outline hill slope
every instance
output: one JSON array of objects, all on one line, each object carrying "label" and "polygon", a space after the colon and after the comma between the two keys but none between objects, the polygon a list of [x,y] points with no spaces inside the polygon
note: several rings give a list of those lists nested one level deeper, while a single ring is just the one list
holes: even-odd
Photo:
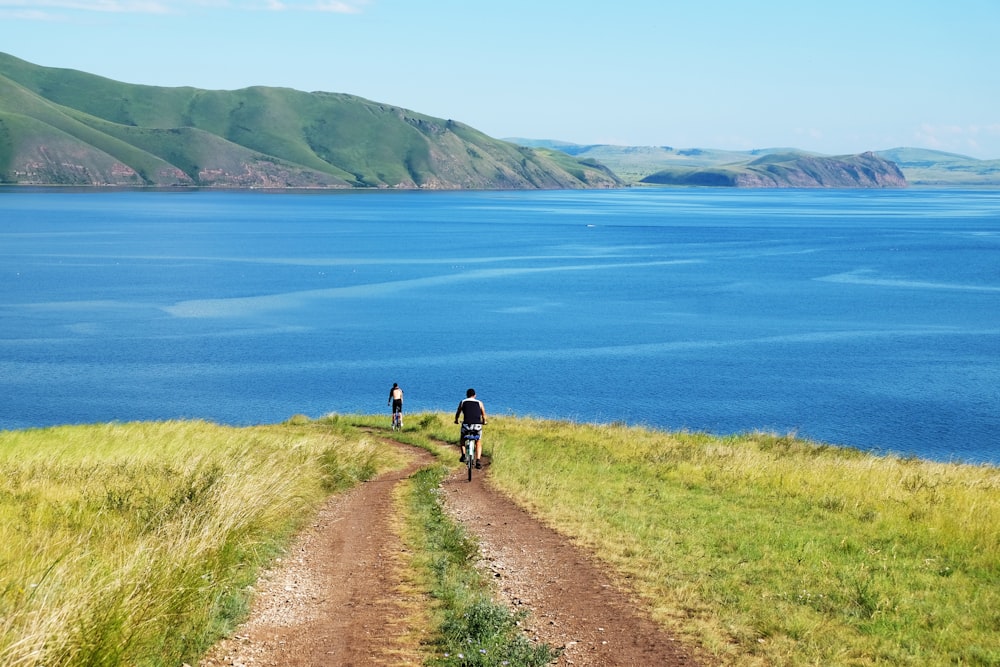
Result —
[{"label": "hill slope", "polygon": [[40,67],[0,52],[0,183],[84,185],[263,187],[341,187],[461,189],[517,189],[617,187],[622,181],[594,160],[578,160],[558,151],[522,147],[491,138],[469,126],[348,95],[322,92],[309,93],[283,88],[254,87],[233,91],[210,91],[187,87],[169,88],[127,84],[73,70]]},{"label": "hill slope", "polygon": [[777,153],[764,156],[748,162],[729,163],[718,167],[674,167],[660,171],[641,179],[641,183],[656,184],[735,187],[748,188],[892,188],[907,187],[906,179],[895,164],[869,152],[854,156],[826,157],[789,153]]},{"label": "hill slope", "polygon": [[[657,172],[674,168],[721,168],[728,165],[748,163],[760,157],[778,154],[795,154],[799,156],[826,157],[818,154],[787,148],[760,149],[751,151],[734,151],[711,149],[679,149],[668,146],[624,146],[604,144],[586,145],[547,140],[513,138],[508,140],[523,146],[556,149],[576,157],[593,159],[608,167],[627,182],[635,183]],[[946,152],[912,148],[895,148],[873,152],[877,156],[894,163],[910,185],[972,186],[1000,186],[1000,160],[983,160]]]},{"label": "hill slope", "polygon": [[982,160],[952,153],[931,150],[911,148],[895,148],[878,152],[879,155],[895,162],[906,176],[910,183],[924,185],[1000,186],[1000,160]]}]

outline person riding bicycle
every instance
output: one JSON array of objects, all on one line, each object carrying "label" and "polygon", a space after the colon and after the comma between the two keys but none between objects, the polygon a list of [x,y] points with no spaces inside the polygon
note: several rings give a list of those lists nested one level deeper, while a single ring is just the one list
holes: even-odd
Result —
[{"label": "person riding bicycle", "polygon": [[[475,467],[480,470],[481,466],[482,438],[481,439],[482,427],[487,421],[485,408],[481,400],[476,397],[476,393],[473,388],[469,388],[466,393],[466,398],[460,402],[455,414],[455,424],[459,424],[459,417],[462,416],[459,446],[463,448],[463,441],[466,433],[473,432],[478,433],[481,437],[476,441],[475,460]],[[466,462],[464,447],[459,461]]]},{"label": "person riding bicycle", "polygon": [[403,398],[403,390],[398,385],[398,383],[394,383],[389,393],[387,405],[391,404],[393,413],[394,414],[398,412],[402,414]]},{"label": "person riding bicycle", "polygon": [[392,427],[395,432],[403,428],[403,391],[396,382],[392,382],[392,387],[389,391],[389,403],[392,403]]}]

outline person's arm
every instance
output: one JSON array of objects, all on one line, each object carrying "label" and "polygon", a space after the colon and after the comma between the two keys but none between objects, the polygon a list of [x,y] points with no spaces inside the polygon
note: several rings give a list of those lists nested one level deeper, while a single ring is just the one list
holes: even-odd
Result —
[{"label": "person's arm", "polygon": [[455,414],[454,423],[457,424],[459,423],[459,416],[462,412],[462,403],[460,402]]},{"label": "person's arm", "polygon": [[485,424],[487,423],[487,417],[484,404],[480,401],[479,400],[482,416],[482,423]]}]

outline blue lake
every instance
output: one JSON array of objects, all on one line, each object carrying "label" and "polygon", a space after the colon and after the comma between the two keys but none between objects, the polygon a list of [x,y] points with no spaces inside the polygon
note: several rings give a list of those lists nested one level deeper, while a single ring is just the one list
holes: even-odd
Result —
[{"label": "blue lake", "polygon": [[1000,463],[1000,190],[820,191],[728,191],[685,189],[517,192],[362,192],[283,194],[247,192],[88,192],[0,189],[0,429],[108,421],[197,418],[238,425],[281,421],[293,415],[383,411],[393,381],[405,388],[407,411],[453,410],[467,387],[475,386],[490,412],[726,433],[765,429],[858,448],[945,460]]}]

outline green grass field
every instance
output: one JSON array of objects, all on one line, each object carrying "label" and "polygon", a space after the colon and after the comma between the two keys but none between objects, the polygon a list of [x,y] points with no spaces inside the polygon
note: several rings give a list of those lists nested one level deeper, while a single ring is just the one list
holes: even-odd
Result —
[{"label": "green grass field", "polygon": [[325,496],[374,474],[374,448],[355,435],[346,437],[327,427],[297,424],[236,429],[196,421],[79,426],[0,433],[0,576],[0,665],[179,665],[202,652],[246,612],[247,590],[260,566],[268,561]]},{"label": "green grass field", "polygon": [[767,433],[724,438],[694,433],[665,433],[635,428],[505,420],[490,430],[501,463],[493,469],[497,484],[531,510],[589,546],[637,588],[661,622],[695,639],[734,664],[829,664],[1000,665],[1000,472],[996,467],[955,465],[875,457],[848,449],[816,445]]},{"label": "green grass field", "polygon": [[[882,457],[766,433],[730,437],[505,417],[490,421],[484,442],[494,484],[534,514],[593,551],[641,599],[664,626],[701,646],[722,665],[1000,665],[1000,469]],[[246,586],[326,496],[376,473],[374,448],[364,427],[388,426],[388,417],[332,416],[319,420],[296,418],[279,425],[235,429],[199,422],[114,424],[0,432],[0,466],[4,480],[0,501],[0,665],[173,665],[191,661],[246,612]],[[410,414],[400,439],[440,451],[436,441],[456,438],[449,418]],[[429,546],[417,546],[413,568],[448,557],[460,560],[468,547],[460,536],[452,539],[457,557],[432,554]],[[417,525],[441,523],[425,502],[423,509],[400,509]],[[451,590],[444,598],[478,600]],[[412,532],[412,545],[432,544]],[[425,576],[429,589],[444,585]]]}]

